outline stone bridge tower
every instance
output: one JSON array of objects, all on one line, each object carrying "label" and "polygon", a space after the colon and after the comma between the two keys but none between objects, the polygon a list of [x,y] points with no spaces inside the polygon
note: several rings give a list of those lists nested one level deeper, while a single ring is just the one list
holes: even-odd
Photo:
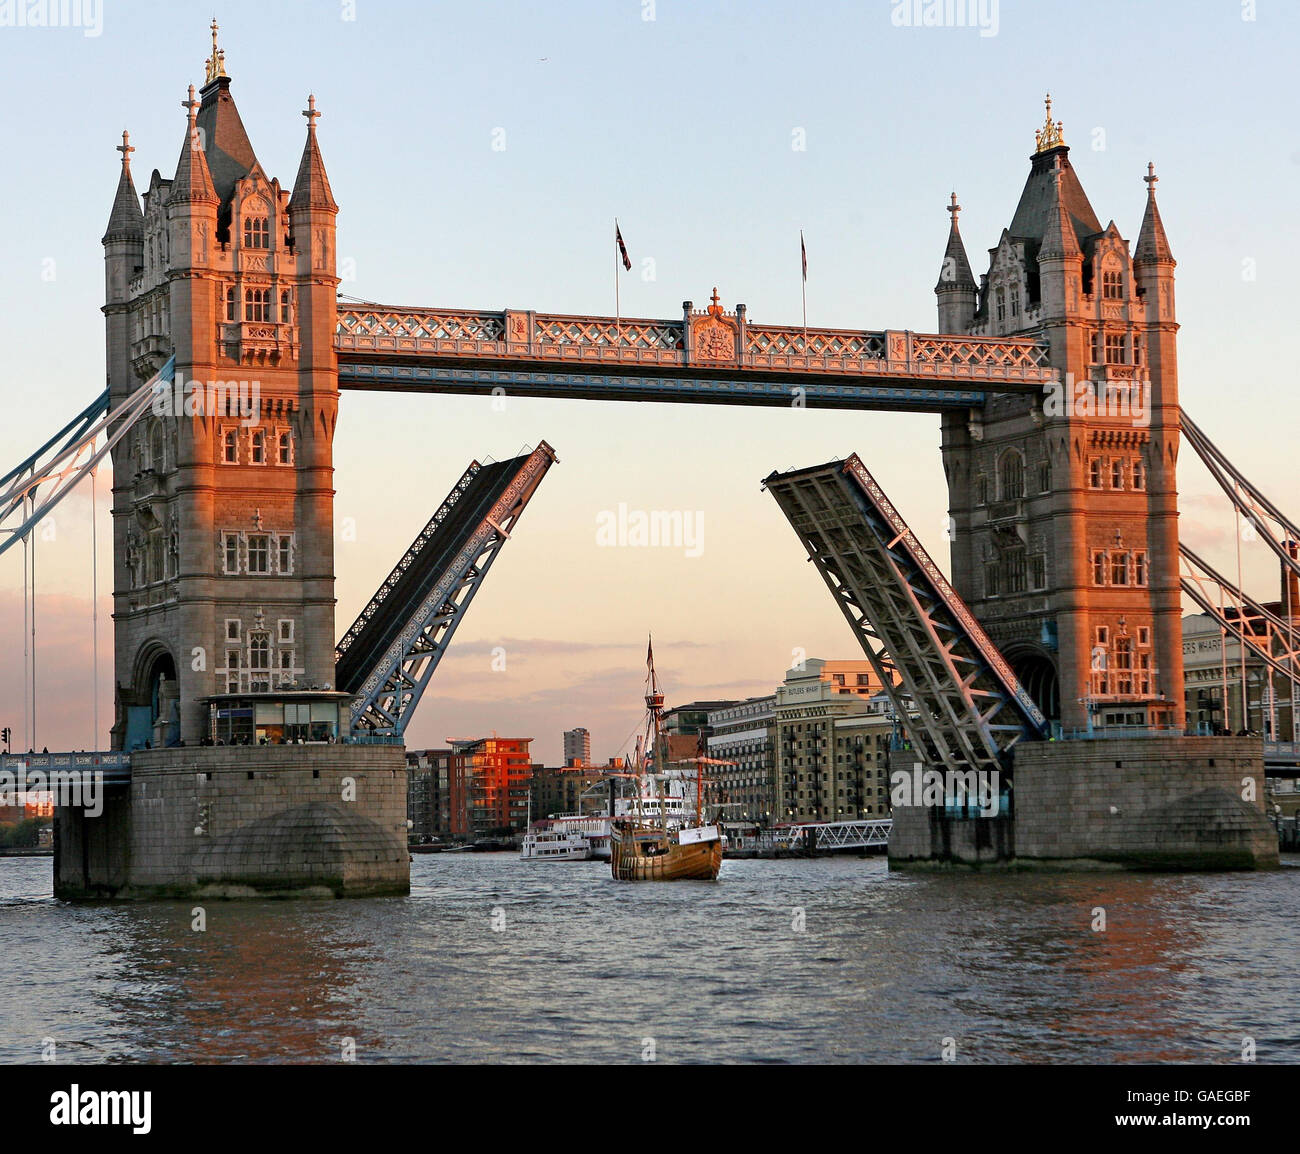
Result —
[{"label": "stone bridge tower", "polygon": [[334,679],[334,609],[332,443],[337,414],[335,229],[336,207],[317,143],[315,99],[309,100],[305,146],[292,192],[267,175],[253,150],[233,98],[214,21],[212,53],[198,100],[191,86],[179,163],[169,179],[154,169],[140,207],[130,168],[131,147],[124,134],[122,170],[105,243],[108,381],[115,407],[175,354],[177,387],[113,451],[116,717],[112,735],[114,748],[198,744],[208,733],[208,698],[215,694],[332,687]]},{"label": "stone bridge tower", "polygon": [[937,291],[940,332],[1043,337],[1062,385],[1038,397],[992,397],[981,409],[943,416],[942,449],[949,490],[954,583],[1046,713],[1069,728],[1183,724],[1182,643],[1175,471],[1179,432],[1173,262],[1156,203],[1154,170],[1148,167],[1146,210],[1133,253],[1113,222],[1102,227],[1071,165],[1060,122],[1052,123],[1050,96],[1022,197],[977,286],[958,229],[956,195],[952,197],[950,233]]}]

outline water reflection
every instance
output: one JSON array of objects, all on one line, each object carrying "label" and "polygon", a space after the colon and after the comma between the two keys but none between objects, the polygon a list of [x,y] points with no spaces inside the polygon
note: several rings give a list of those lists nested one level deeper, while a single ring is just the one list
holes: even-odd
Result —
[{"label": "water reflection", "polygon": [[[434,855],[416,859],[411,897],[353,902],[206,902],[207,930],[192,930],[194,903],[66,906],[49,898],[49,859],[0,860],[0,942],[15,977],[0,991],[0,1062],[33,1061],[45,1036],[57,1039],[60,1058],[72,1061],[333,1062],[353,1038],[358,1061],[639,1061],[649,1039],[659,1061],[939,1061],[943,1038],[954,1038],[962,1062],[1239,1061],[1243,1036],[1255,1037],[1261,1060],[1300,1061],[1293,1023],[1300,1001],[1289,965],[1300,945],[1294,910],[1300,870],[1254,875],[890,874],[881,859],[726,863],[718,884],[637,885],[613,883],[599,863],[531,866],[504,855]],[[1106,930],[1092,929],[1096,907],[1105,908]]]}]

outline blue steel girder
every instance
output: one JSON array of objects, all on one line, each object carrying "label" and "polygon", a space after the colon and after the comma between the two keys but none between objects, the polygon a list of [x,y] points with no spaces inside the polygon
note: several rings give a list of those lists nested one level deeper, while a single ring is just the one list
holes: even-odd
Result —
[{"label": "blue steel girder", "polygon": [[[377,656],[361,655],[368,665],[360,668],[351,709],[350,733],[354,736],[401,736],[477,590],[556,455],[545,441],[501,478],[503,482],[488,511],[462,526],[448,516],[483,468],[474,462],[336,648],[340,688],[352,692],[354,679],[345,672],[358,655],[353,650],[364,645],[368,629],[386,627],[384,648]],[[444,546],[459,547],[418,590],[421,595],[413,605],[391,603],[390,593],[423,551]],[[450,541],[438,535],[446,522],[453,525],[458,538]],[[399,620],[402,628],[390,642],[385,639]],[[500,469],[517,463],[503,462]]]},{"label": "blue steel girder", "polygon": [[[897,714],[918,751],[928,750],[951,771],[1002,768],[1002,755],[1020,740],[1046,737],[1047,722],[1000,654],[855,454],[845,461],[768,477],[764,482],[792,524],[893,700]],[[879,653],[870,642],[878,640],[884,651]]]}]

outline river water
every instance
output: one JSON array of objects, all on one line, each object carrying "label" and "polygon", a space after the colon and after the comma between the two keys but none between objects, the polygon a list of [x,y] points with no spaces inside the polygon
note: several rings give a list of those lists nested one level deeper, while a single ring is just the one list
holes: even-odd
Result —
[{"label": "river water", "polygon": [[[0,858],[0,1063],[39,1061],[50,1038],[58,1060],[77,1062],[334,1062],[354,1052],[356,1061],[810,1062],[938,1061],[949,1038],[960,1062],[1240,1062],[1244,1037],[1254,1039],[1259,1061],[1300,1063],[1300,858],[1262,874],[891,874],[882,858],[725,862],[717,883],[616,884],[604,863],[524,863],[506,854],[416,855],[408,898],[347,901],[207,902],[205,931],[192,929],[194,902],[66,905],[52,900],[50,858]],[[1093,929],[1097,906],[1105,910],[1106,930]]]}]

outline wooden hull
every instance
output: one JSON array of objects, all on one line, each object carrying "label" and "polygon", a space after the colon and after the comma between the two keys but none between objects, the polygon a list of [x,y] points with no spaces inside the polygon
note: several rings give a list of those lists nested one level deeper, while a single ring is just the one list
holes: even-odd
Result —
[{"label": "wooden hull", "polygon": [[670,837],[665,844],[656,838],[638,837],[630,832],[614,830],[610,840],[612,877],[616,880],[636,881],[645,880],[716,880],[722,861],[722,844],[721,839],[680,845]]}]

